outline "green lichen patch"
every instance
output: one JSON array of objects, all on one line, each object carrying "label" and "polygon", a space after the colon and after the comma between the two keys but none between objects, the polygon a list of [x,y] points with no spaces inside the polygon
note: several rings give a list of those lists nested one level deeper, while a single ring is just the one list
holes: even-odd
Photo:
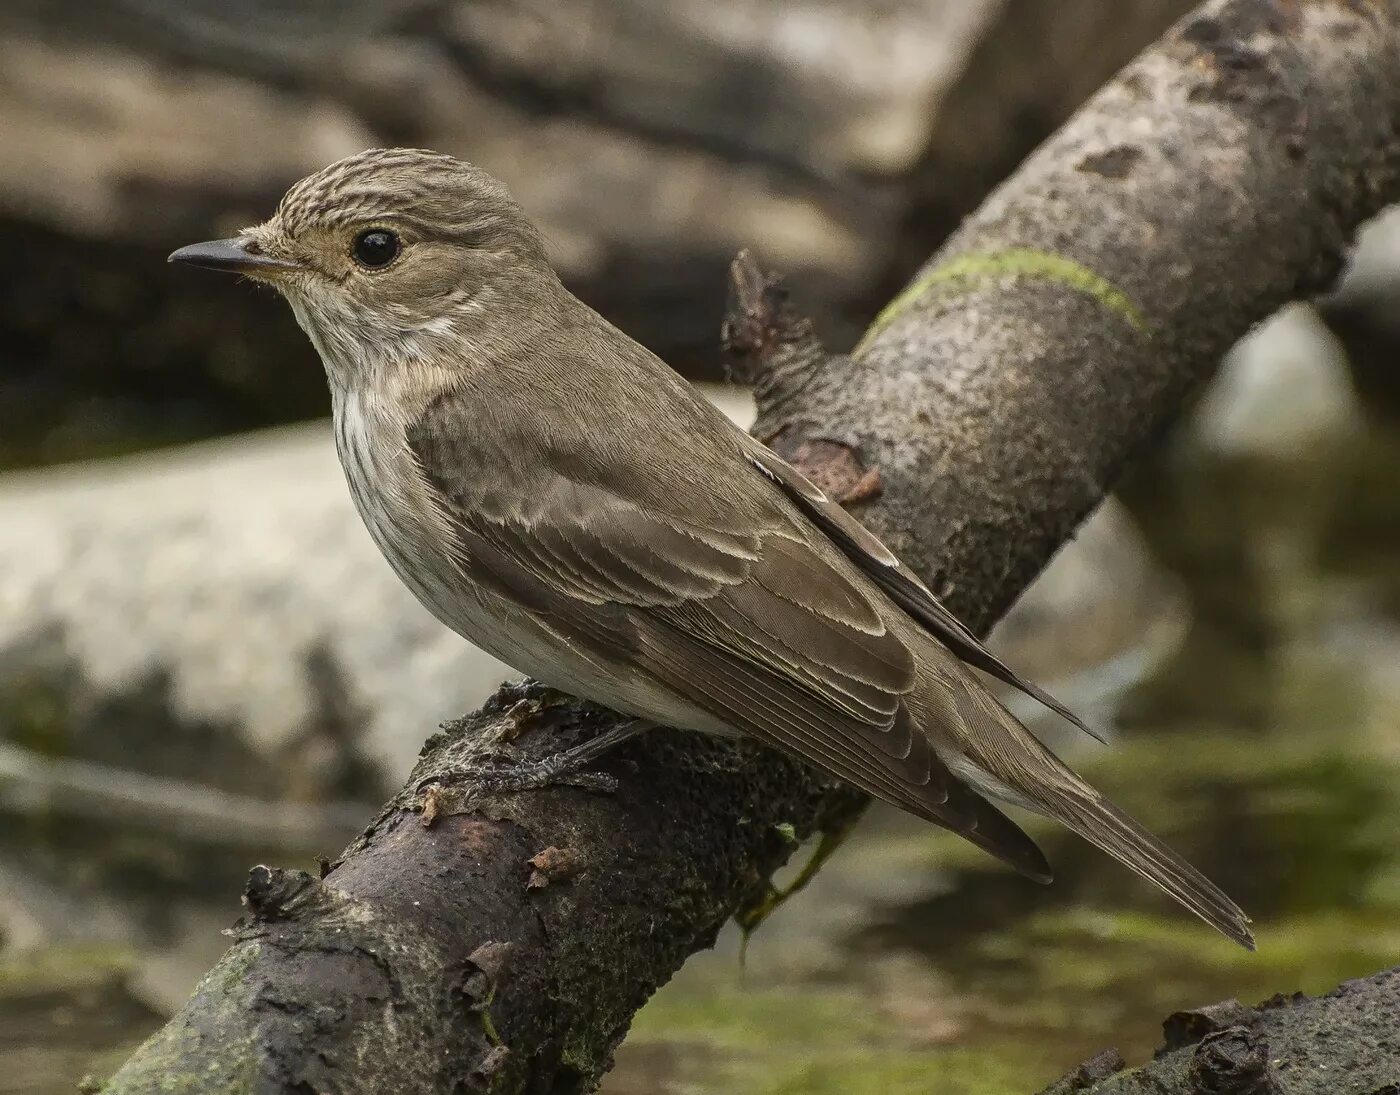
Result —
[{"label": "green lichen patch", "polygon": [[232,948],[198,985],[193,997],[169,1023],[144,1043],[102,1089],[105,1095],[248,1095],[256,1089],[259,1064],[256,1027],[242,1019],[248,1008],[247,974],[258,958],[259,948],[256,943],[245,943]]},{"label": "green lichen patch", "polygon": [[1129,296],[1100,274],[1081,263],[1062,255],[1031,248],[1008,248],[1002,250],[961,255],[919,276],[899,294],[877,315],[857,349],[857,354],[882,330],[919,300],[934,291],[955,292],[961,288],[1003,279],[1030,279],[1059,285],[1091,298],[1124,321],[1140,335],[1149,335],[1149,327],[1143,312]]}]

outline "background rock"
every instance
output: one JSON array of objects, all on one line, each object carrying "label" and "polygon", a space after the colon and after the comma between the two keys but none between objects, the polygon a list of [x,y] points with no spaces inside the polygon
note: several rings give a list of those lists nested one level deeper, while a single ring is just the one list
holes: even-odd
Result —
[{"label": "background rock", "polygon": [[[383,561],[353,510],[325,422],[317,422],[145,455],[11,474],[0,483],[0,800],[0,937],[11,949],[92,946],[139,952],[128,982],[140,1001],[171,1008],[222,946],[228,894],[251,862],[335,854],[406,773],[424,740],[440,722],[471,710],[511,671],[450,632],[421,607]],[[1055,561],[997,631],[1002,654],[1102,726],[1125,688],[1169,649],[1181,631],[1182,605],[1119,506],[1110,502]],[[752,419],[752,401],[741,389],[707,386],[708,393],[740,423]],[[847,899],[834,904],[838,924],[850,919]],[[1022,714],[1057,724],[1029,704]]]},{"label": "background rock", "polygon": [[[325,423],[316,423],[159,454],[14,475],[0,481],[6,532],[0,539],[0,740],[45,757],[84,761],[122,771],[205,785],[253,799],[323,802],[381,797],[403,778],[422,741],[437,723],[472,709],[510,671],[458,638],[427,613],[385,565],[352,508]],[[1009,655],[1034,676],[1058,677],[1094,667],[1143,641],[1151,621],[1177,613],[1170,591],[1120,510],[1109,506],[1061,556],[1000,630]],[[753,414],[746,396],[735,389],[713,394],[741,422]],[[1091,637],[1069,645],[1069,634]]]}]

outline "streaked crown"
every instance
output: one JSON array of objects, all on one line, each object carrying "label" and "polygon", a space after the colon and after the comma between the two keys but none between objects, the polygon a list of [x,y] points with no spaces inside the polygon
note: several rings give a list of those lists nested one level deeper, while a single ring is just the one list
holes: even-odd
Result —
[{"label": "streaked crown", "polygon": [[457,236],[483,244],[512,243],[543,252],[538,233],[503,184],[481,168],[443,153],[421,149],[370,149],[333,163],[293,185],[280,203],[274,217],[284,231],[295,237],[310,228],[330,228],[374,221],[410,225],[425,233]]}]

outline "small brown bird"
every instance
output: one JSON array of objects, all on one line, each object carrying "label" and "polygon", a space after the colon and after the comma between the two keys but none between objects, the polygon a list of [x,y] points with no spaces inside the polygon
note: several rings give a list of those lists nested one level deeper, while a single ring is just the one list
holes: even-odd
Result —
[{"label": "small brown bird", "polygon": [[518,786],[537,786],[575,770],[649,724],[748,736],[794,754],[894,805],[953,830],[1036,881],[1050,881],[1049,865],[1033,841],[988,799],[1010,803],[1055,818],[1147,878],[1230,938],[1252,948],[1248,919],[1224,893],[1070,771],[1001,705],[972,670],[988,672],[1069,713],[996,659],[874,536],[776,455],[737,428],[670,368],[566,291],[549,265],[539,235],[501,184],[478,168],[433,151],[368,150],[297,182],[270,219],[232,239],[183,247],[170,260],[246,274],[281,291],[322,358],[333,395],[335,443],[355,502],[376,543],[407,586],[444,623],[514,668],[636,718],[519,776]]}]

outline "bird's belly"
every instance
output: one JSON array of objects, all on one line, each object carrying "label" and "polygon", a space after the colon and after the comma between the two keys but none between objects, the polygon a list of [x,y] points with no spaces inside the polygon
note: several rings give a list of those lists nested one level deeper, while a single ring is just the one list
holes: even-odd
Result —
[{"label": "bird's belly", "polygon": [[[489,590],[473,585],[444,550],[447,530],[434,521],[435,508],[423,492],[427,487],[401,444],[371,444],[373,433],[386,427],[366,415],[357,398],[347,397],[337,406],[336,427],[337,446],[354,502],[373,540],[401,580],[429,611],[454,631],[509,666],[548,685],[617,710],[666,725],[718,734],[733,733],[727,725],[628,666],[601,666],[527,611]],[[385,483],[400,485],[398,491],[385,491]]]},{"label": "bird's belly", "polygon": [[700,708],[624,667],[604,667],[587,657],[528,612],[485,589],[472,586],[459,570],[423,541],[423,530],[385,521],[386,514],[375,506],[361,506],[361,513],[374,541],[401,580],[431,613],[459,635],[512,668],[551,687],[659,724],[728,736],[733,730]]},{"label": "bird's belly", "polygon": [[425,606],[458,634],[516,670],[554,688],[659,724],[727,736],[735,731],[696,706],[625,667],[607,668],[584,656],[559,635],[523,611],[482,590],[467,590],[457,587],[447,599],[424,600]]}]

